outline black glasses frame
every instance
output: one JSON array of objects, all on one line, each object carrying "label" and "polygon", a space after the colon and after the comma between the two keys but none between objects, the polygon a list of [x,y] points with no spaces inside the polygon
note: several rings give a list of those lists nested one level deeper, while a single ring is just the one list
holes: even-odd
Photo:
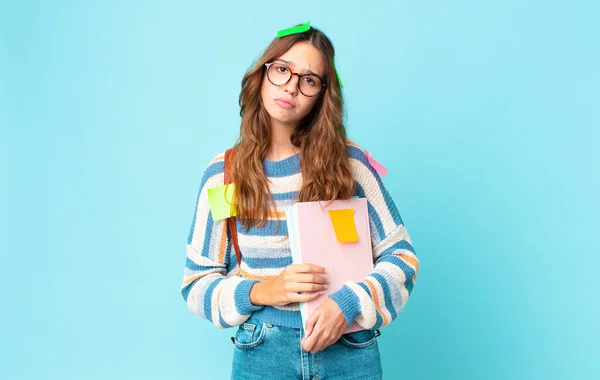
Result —
[{"label": "black glasses frame", "polygon": [[[323,91],[323,89],[327,87],[324,80],[319,76],[315,74],[302,74],[294,72],[286,65],[282,63],[278,62],[268,62],[270,63],[265,63],[266,71],[269,82],[276,86],[283,86],[287,85],[294,75],[298,76],[299,79],[297,85],[299,91],[304,95],[308,97],[312,97],[320,95]],[[303,76],[316,76],[321,82],[321,87],[318,93],[314,95],[308,95],[303,92],[300,88],[300,82]],[[279,64],[287,68],[290,73],[291,73],[288,79],[285,83],[279,84],[274,83],[269,76],[269,69],[271,65],[275,64],[275,63]]]}]

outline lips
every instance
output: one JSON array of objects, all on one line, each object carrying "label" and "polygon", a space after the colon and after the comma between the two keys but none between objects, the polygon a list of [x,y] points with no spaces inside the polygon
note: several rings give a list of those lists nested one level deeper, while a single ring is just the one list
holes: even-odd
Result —
[{"label": "lips", "polygon": [[292,103],[286,100],[280,98],[276,98],[275,101],[280,107],[290,109],[296,107]]}]

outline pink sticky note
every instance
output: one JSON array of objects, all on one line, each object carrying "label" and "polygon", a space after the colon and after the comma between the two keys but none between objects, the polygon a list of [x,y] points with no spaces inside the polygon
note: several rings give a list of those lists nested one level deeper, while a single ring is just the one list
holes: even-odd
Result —
[{"label": "pink sticky note", "polygon": [[384,176],[386,176],[388,170],[374,159],[374,158],[371,157],[368,151],[365,151],[366,154],[369,162],[374,169],[379,173]]}]

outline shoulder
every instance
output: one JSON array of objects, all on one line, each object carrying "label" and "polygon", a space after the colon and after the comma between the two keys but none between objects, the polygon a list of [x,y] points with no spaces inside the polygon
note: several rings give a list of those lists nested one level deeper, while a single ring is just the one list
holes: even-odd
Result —
[{"label": "shoulder", "polygon": [[223,163],[224,161],[226,151],[221,151],[211,159],[208,163],[207,167],[209,167],[212,165],[220,163]]},{"label": "shoulder", "polygon": [[201,187],[204,187],[208,182],[212,185],[223,182],[224,171],[224,167],[225,151],[221,151],[210,160],[208,162],[205,166],[203,174],[201,183]]},{"label": "shoulder", "polygon": [[221,151],[209,161],[205,168],[205,171],[219,172],[223,172],[224,163],[225,155],[226,151]]},{"label": "shoulder", "polygon": [[369,162],[368,156],[368,152],[361,146],[355,142],[351,140],[347,140],[346,145],[351,169],[355,177],[377,176],[377,172],[373,168]]}]

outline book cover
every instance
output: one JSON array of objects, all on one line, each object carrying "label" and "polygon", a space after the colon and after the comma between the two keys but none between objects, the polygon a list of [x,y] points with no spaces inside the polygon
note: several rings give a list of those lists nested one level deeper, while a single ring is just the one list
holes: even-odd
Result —
[{"label": "book cover", "polygon": [[[366,198],[354,198],[347,200],[337,200],[328,205],[328,202],[299,202],[285,209],[293,263],[312,263],[332,270],[327,276],[331,283],[325,293],[316,299],[305,303],[299,303],[304,327],[308,318],[312,313],[328,296],[341,288],[346,281],[360,281],[372,273],[373,269],[372,247],[367,202]],[[363,330],[356,322],[346,328],[343,334]],[[356,231],[349,231],[347,227],[353,223]],[[333,214],[328,211],[337,210]],[[355,236],[349,240],[347,236]]]}]

